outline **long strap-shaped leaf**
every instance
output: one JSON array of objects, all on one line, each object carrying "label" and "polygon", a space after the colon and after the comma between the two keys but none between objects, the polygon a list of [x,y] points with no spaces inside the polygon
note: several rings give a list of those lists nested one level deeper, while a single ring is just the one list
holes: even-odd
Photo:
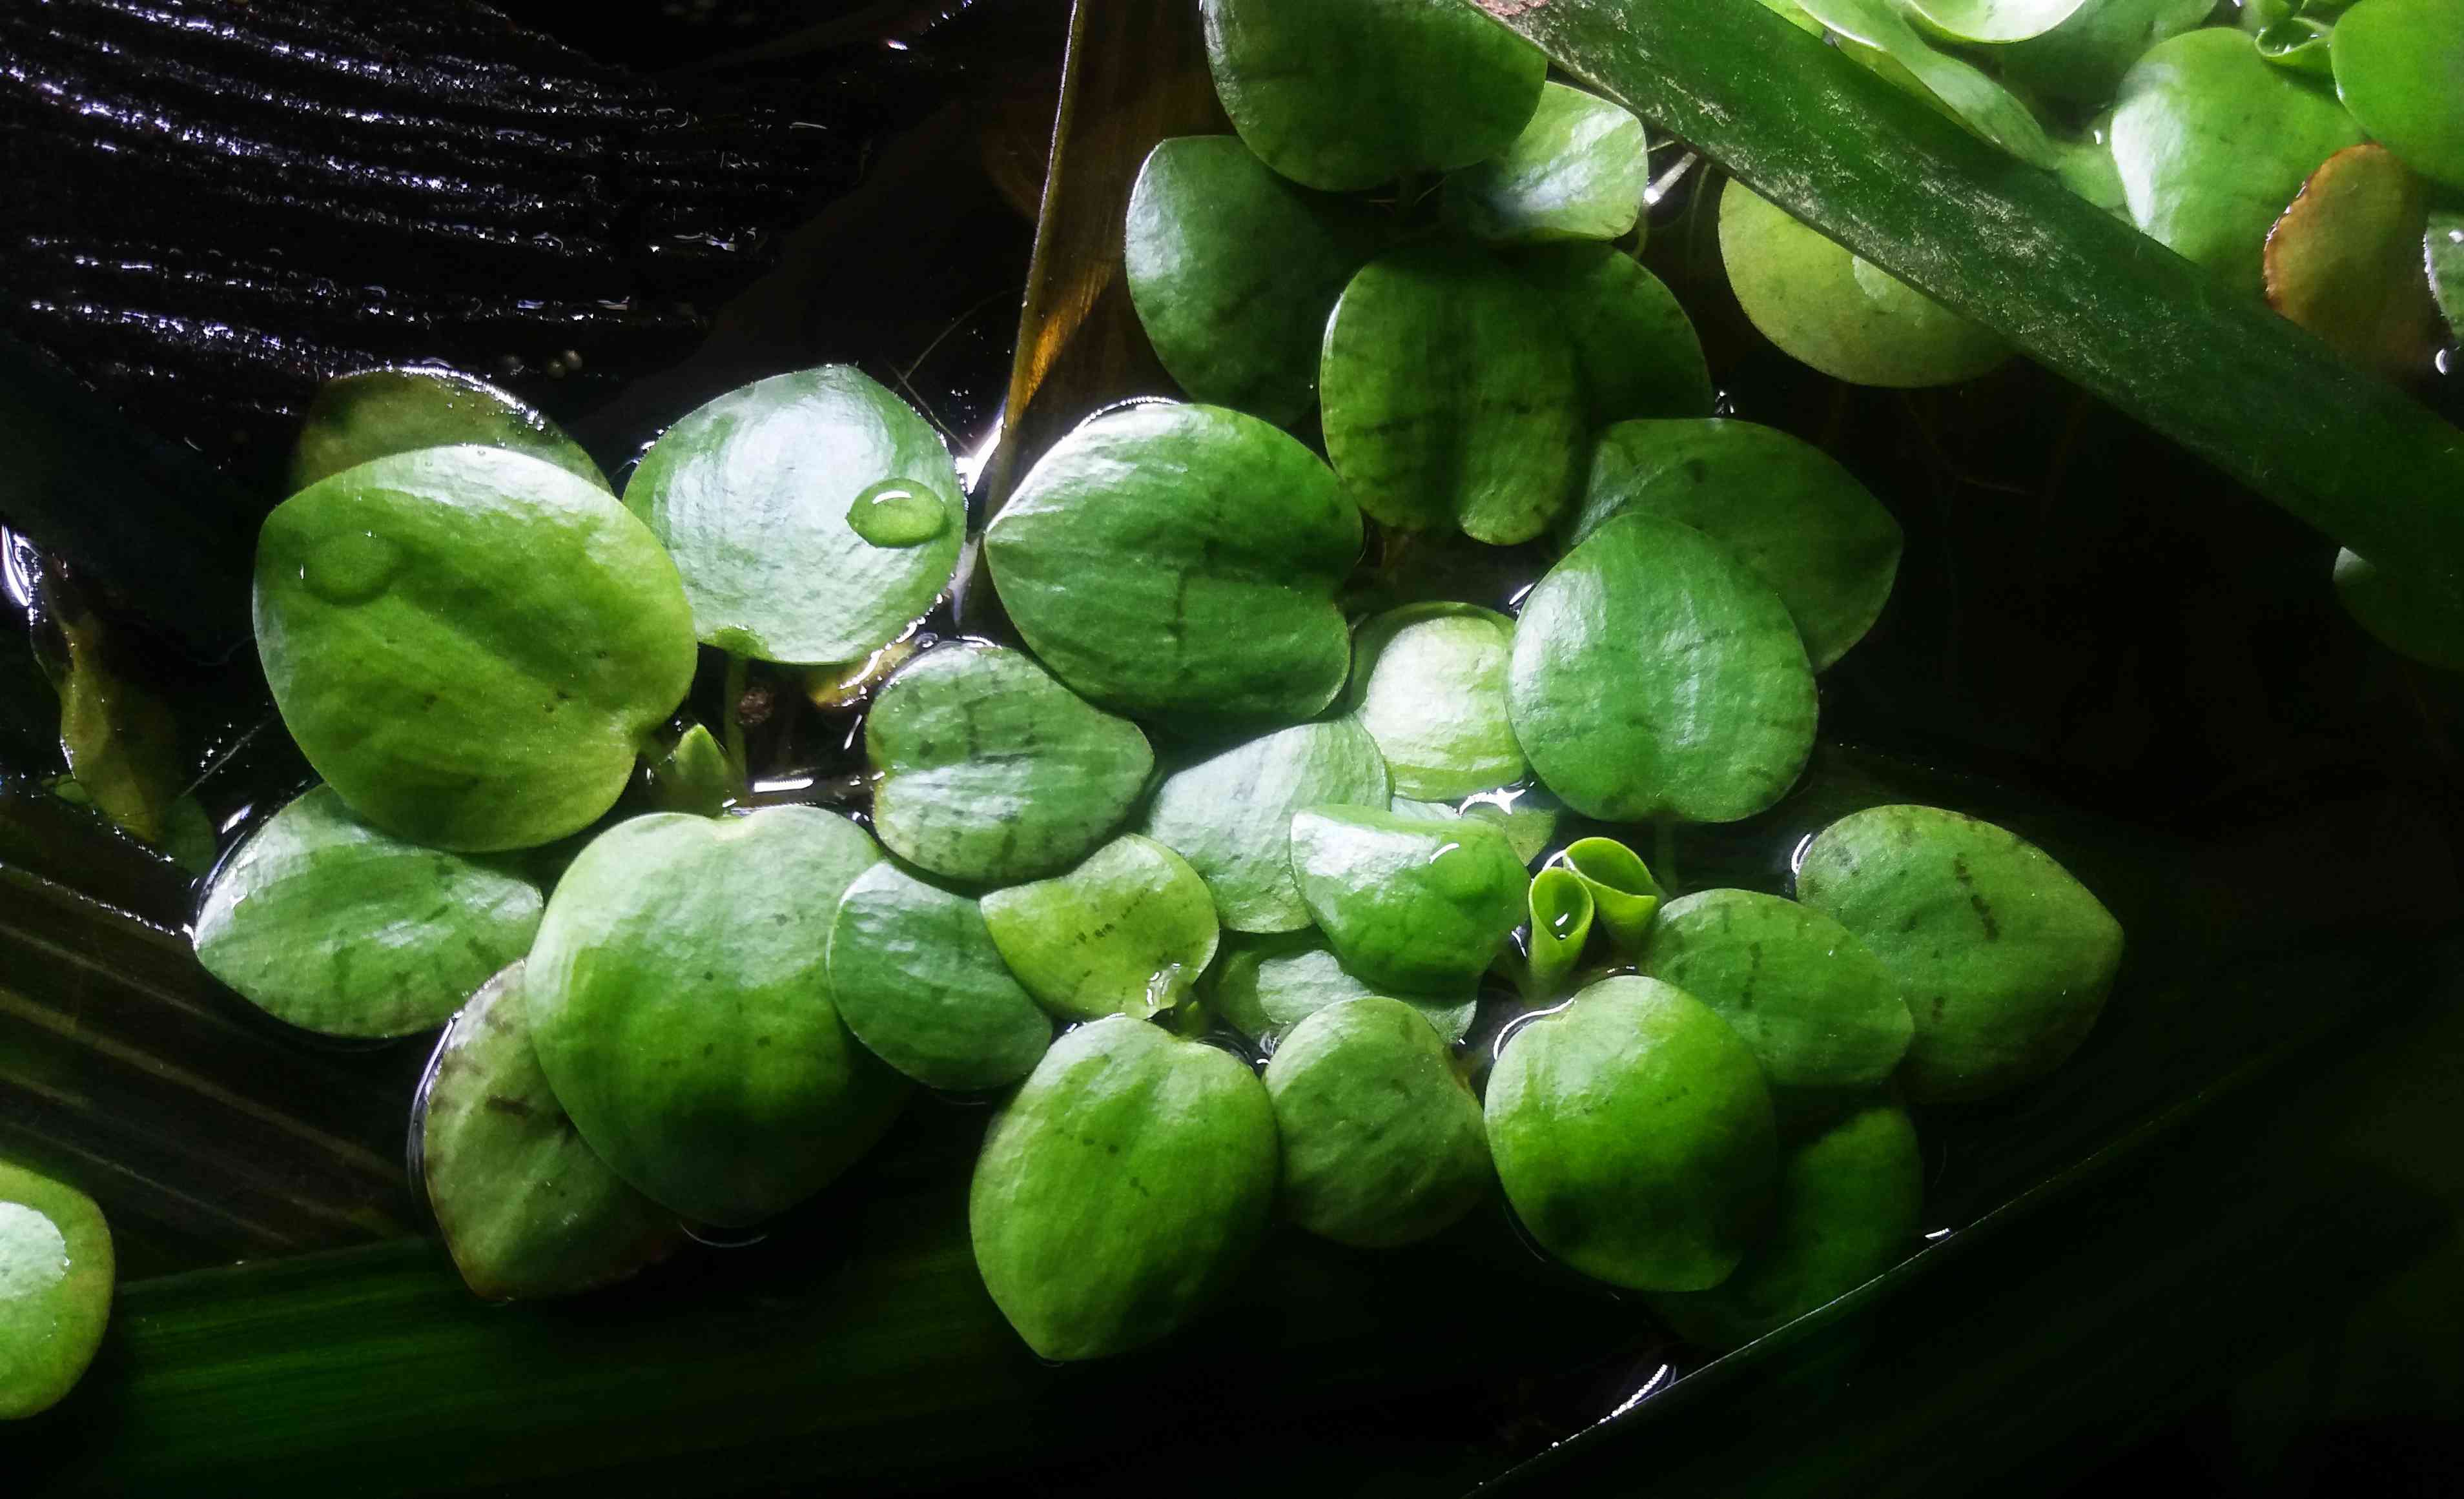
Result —
[{"label": "long strap-shaped leaf", "polygon": [[2344,365],[2321,342],[2067,190],[2053,177],[2012,159],[1759,5],[1717,0],[1477,0],[1491,13],[1542,47],[1558,65],[1709,153],[1748,185],[1848,248],[2000,334],[2042,363],[2188,447],[2354,550],[2464,594],[2464,432],[2392,387]]}]

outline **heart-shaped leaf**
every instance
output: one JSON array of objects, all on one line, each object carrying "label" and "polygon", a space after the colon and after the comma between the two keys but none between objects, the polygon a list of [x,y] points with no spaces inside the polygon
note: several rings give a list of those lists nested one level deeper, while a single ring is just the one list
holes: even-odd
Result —
[{"label": "heart-shaped leaf", "polygon": [[1236,136],[1166,139],[1149,155],[1131,192],[1125,245],[1126,280],[1138,319],[1163,365],[1193,400],[1230,407],[1280,425],[1290,425],[1316,405],[1319,349],[1327,319],[1342,290],[1386,237],[1380,220],[1361,204],[1303,188],[1266,167]]},{"label": "heart-shaped leaf", "polygon": [[1754,1052],[1773,1087],[1834,1090],[1870,1088],[1885,1082],[1908,1047],[1913,1025],[1895,980],[1860,942],[1828,915],[1796,902],[1743,890],[1710,890],[1684,896],[1661,910],[1639,959],[1643,972],[1690,992],[1721,1015]]},{"label": "heart-shaped leaf", "polygon": [[1466,246],[1430,242],[1392,252],[1366,266],[1345,290],[1327,327],[1321,371],[1322,420],[1329,457],[1362,511],[1383,523],[1407,530],[1458,528],[1477,540],[1507,545],[1540,536],[1571,500],[1579,476],[1586,407],[1571,343],[1553,328],[1546,298],[1485,253]]},{"label": "heart-shaped leaf", "polygon": [[825,971],[830,918],[844,891],[880,857],[870,839],[848,819],[793,805],[723,819],[662,813],[634,818],[598,836],[566,871],[552,896],[526,969],[525,993],[539,1062],[585,1141],[618,1174],[659,1203],[694,1220],[732,1227],[760,1222],[824,1186],[874,1144],[905,1102],[909,1084],[860,1046],[838,1016]]},{"label": "heart-shaped leaf", "polygon": [[405,842],[362,823],[329,787],[319,787],[293,801],[247,840],[218,870],[194,923],[193,941],[201,964],[234,990],[286,1023],[324,1034],[362,1037],[401,1035],[431,1027],[450,1018],[497,969],[523,957],[540,922],[544,899],[532,883],[498,868]]},{"label": "heart-shaped leaf", "polygon": [[115,1250],[104,1216],[92,1199],[74,1187],[0,1159],[0,1422],[32,1417],[56,1404],[74,1389],[95,1357],[107,1326],[115,1284]]},{"label": "heart-shaped leaf", "polygon": [[1345,968],[1381,990],[1413,994],[1455,989],[1478,980],[1522,919],[1527,872],[1500,829],[1469,818],[1442,824],[1381,812],[1329,807],[1302,811],[1291,819],[1291,862],[1305,901]]},{"label": "heart-shaped leaf", "polygon": [[2123,951],[2123,930],[2097,898],[2042,850],[2000,827],[1953,812],[1925,806],[1888,805],[1855,813],[1824,829],[1807,849],[1796,877],[1797,897],[1838,922],[1866,946],[1890,973],[1914,1021],[1914,1038],[1899,1076],[1912,1099],[1977,1098],[2005,1091],[2059,1067],[2085,1038],[2102,1005]]},{"label": "heart-shaped leaf", "polygon": [[2439,312],[2423,275],[2423,245],[2428,220],[2422,181],[2382,144],[2365,144],[2339,151],[2317,169],[2268,235],[2262,258],[2268,300],[2278,312],[2326,340],[2349,359],[2400,378],[2427,368],[2440,340]]},{"label": "heart-shaped leaf", "polygon": [[952,578],[967,521],[963,492],[941,436],[899,398],[849,365],[827,365],[761,380],[712,400],[670,427],[648,452],[625,487],[625,504],[648,523],[676,561],[701,641],[738,655],[789,663],[832,664],[855,661],[892,639],[928,609]]},{"label": "heart-shaped leaf", "polygon": [[1607,429],[1596,440],[1586,492],[1568,527],[1569,540],[1578,544],[1614,515],[1639,512],[1683,523],[1720,541],[1782,600],[1794,619],[1815,672],[1830,667],[1871,628],[1890,594],[1901,552],[1901,527],[1850,473],[1819,449],[1779,430],[1740,420],[1629,421]]},{"label": "heart-shaped leaf", "polygon": [[696,665],[690,614],[674,567],[647,528],[604,492],[543,460],[488,447],[459,446],[399,454],[359,466],[297,493],[268,516],[258,542],[254,610],[256,643],[276,706],[308,761],[358,814],[385,829],[433,847],[480,851],[536,846],[584,828],[611,806],[631,776],[639,744],[671,714]]},{"label": "heart-shaped leaf", "polygon": [[1529,922],[1528,955],[1533,993],[1543,996],[1554,995],[1578,965],[1597,912],[1590,885],[1571,870],[1551,864],[1534,875],[1528,893]]},{"label": "heart-shaped leaf", "polygon": [[1495,611],[1466,604],[1427,603],[1389,611],[1363,624],[1354,638],[1353,672],[1346,702],[1393,772],[1393,793],[1418,800],[1450,801],[1523,780],[1529,769],[1507,718],[1506,682],[1514,622]]},{"label": "heart-shaped leaf", "polygon": [[518,452],[550,462],[604,491],[613,491],[592,459],[549,419],[502,389],[443,367],[393,367],[361,371],[326,381],[310,403],[292,454],[290,482],[293,493],[372,459],[429,448],[474,444]]},{"label": "heart-shaped leaf", "polygon": [[[1212,980],[1210,996],[1218,1014],[1253,1042],[1273,1043],[1307,1017],[1336,1003],[1374,994],[1377,991],[1344,970],[1321,935],[1313,930],[1262,937],[1238,937],[1228,939]],[[1466,982],[1458,997],[1398,996],[1450,1044],[1463,1039],[1476,1014],[1477,997]]]},{"label": "heart-shaped leaf", "polygon": [[1315,716],[1339,693],[1349,662],[1349,635],[1333,596],[1360,555],[1360,516],[1326,466],[1293,437],[1262,421],[1216,407],[1150,403],[1098,416],[1064,438],[1039,461],[985,533],[984,552],[1002,603],[1028,645],[1063,682],[1098,703],[1128,713],[1210,720],[1293,721]]},{"label": "heart-shaped leaf", "polygon": [[2225,28],[2209,28],[2171,37],[2147,51],[2124,78],[2109,135],[2131,219],[2145,232],[2255,296],[2262,290],[2262,250],[2268,231],[2312,171],[2333,153],[2362,142],[2362,131],[2343,109],[2291,73],[2268,65],[2244,35]]},{"label": "heart-shaped leaf", "polygon": [[1549,867],[1565,871],[1587,887],[1597,924],[1619,955],[1630,959],[1640,950],[1666,896],[1639,855],[1618,840],[1595,836],[1575,840],[1551,858]]},{"label": "heart-shaped leaf", "polygon": [[1605,241],[1621,238],[1636,229],[1651,179],[1643,123],[1623,107],[1578,89],[1552,82],[1546,85],[1533,117],[1505,149],[1446,178],[1442,204],[1450,219],[1479,240],[1499,244],[1534,244],[1569,240]]},{"label": "heart-shaped leaf", "polygon": [[1292,813],[1307,805],[1342,805],[1383,809],[1391,794],[1387,765],[1370,733],[1352,717],[1293,726],[1243,743],[1173,773],[1157,788],[1146,817],[1144,832],[1179,854],[1205,879],[1221,924],[1228,931],[1254,933],[1287,932],[1308,926],[1310,918],[1293,877],[1289,860],[1289,829]]},{"label": "heart-shaped leaf", "polygon": [[1401,1245],[1428,1238],[1458,1221],[1485,1196],[1492,1179],[1481,1105],[1455,1070],[1448,1047],[1409,1004],[1372,996],[1336,1003],[1304,1019],[1278,1046],[1262,1078],[1274,1108],[1282,1157],[1281,1201],[1292,1221],[1305,1230],[1338,1243],[1371,1248]]},{"label": "heart-shaped leaf", "polygon": [[2365,130],[2396,153],[2412,169],[2454,187],[2464,187],[2464,4],[2456,0],[2362,0],[2335,20],[2331,47],[2333,75],[2340,99]]},{"label": "heart-shaped leaf", "polygon": [[930,885],[886,860],[858,876],[841,898],[829,932],[827,970],[832,998],[848,1028],[873,1053],[916,1082],[943,1090],[973,1091],[1006,1086],[1027,1075],[1051,1041],[1051,1020],[1006,966],[975,898]]},{"label": "heart-shaped leaf", "polygon": [[956,643],[924,651],[883,686],[866,720],[866,752],[877,777],[872,816],[876,834],[898,856],[943,877],[988,885],[1033,877],[1067,867],[1101,844],[1140,796],[1153,766],[1152,751],[1138,727],[1088,705],[1022,652],[998,647]]},{"label": "heart-shaped leaf", "polygon": [[2079,105],[2102,105],[2114,97],[2130,66],[2155,43],[2200,26],[2214,9],[2211,0],[2088,0],[2054,29],[2018,43],[1997,48],[1994,56],[2006,79],[2045,98]]},{"label": "heart-shaped leaf", "polygon": [[1698,336],[1680,302],[1661,280],[1630,255],[1609,245],[1573,244],[1533,248],[1507,256],[1508,267],[1548,299],[1553,325],[1562,330],[1573,348],[1591,427],[1645,416],[1709,416],[1717,399]]},{"label": "heart-shaped leaf", "polygon": [[1562,1007],[1524,1022],[1506,1041],[1486,1086],[1485,1123],[1499,1179],[1518,1217],[1543,1247],[1578,1271],[1613,1285],[1649,1290],[1703,1290],[1726,1279],[1751,1246],[1770,1208],[1777,1152],[1772,1104],[1754,1056],[1719,1017],[1685,992],[1649,978],[1618,977],[1592,984]]},{"label": "heart-shaped leaf", "polygon": [[613,1173],[583,1140],[538,1064],[522,991],[524,967],[517,961],[483,985],[455,1018],[439,1046],[415,1109],[418,1168],[440,1231],[463,1281],[479,1296],[500,1300],[570,1294],[619,1281],[671,1252],[684,1239],[675,1215],[649,1201]]},{"label": "heart-shaped leaf", "polygon": [[1480,161],[1506,147],[1531,119],[1542,91],[1547,64],[1535,48],[1498,27],[1474,7],[1434,0],[1201,0],[1208,55],[1218,93],[1242,139],[1275,170],[1308,186],[1335,191],[1372,187],[1408,172],[1453,169]]},{"label": "heart-shaped leaf", "polygon": [[1725,547],[1688,527],[1652,516],[1625,514],[1599,526],[1534,587],[1517,623],[1507,694],[1516,734],[1543,783],[1576,812],[1624,823],[1668,816],[1697,823],[1733,821],[1766,809],[1792,784],[1811,749],[1816,713],[1813,672],[1796,628],[1782,601]]},{"label": "heart-shaped leaf", "polygon": [[1463,799],[1460,803],[1431,802],[1397,797],[1389,805],[1389,810],[1398,816],[1441,822],[1467,819],[1488,822],[1504,832],[1518,860],[1528,865],[1553,842],[1564,806],[1542,787],[1527,784],[1489,790]]},{"label": "heart-shaped leaf", "polygon": [[1055,1043],[1023,1085],[992,1119],[969,1186],[969,1224],[976,1263],[994,1303],[1038,1356],[1058,1361],[1094,1358],[1128,1351],[1169,1334],[1210,1303],[1243,1267],[1268,1221],[1279,1166],[1273,1104],[1248,1065],[1227,1052],[1125,1016],[1076,1027]]},{"label": "heart-shaped leaf", "polygon": [[1221,932],[1206,884],[1185,860],[1161,844],[1136,834],[1123,834],[1060,876],[990,893],[980,902],[981,916],[1004,963],[1040,1004],[1067,1020],[1088,1020],[1119,1013],[1143,1020],[1178,1004],[1215,956]]},{"label": "heart-shaped leaf", "polygon": [[1923,1201],[1924,1167],[1914,1128],[1904,1111],[1890,1103],[1873,1103],[1819,1125],[1809,1136],[1785,1145],[1778,1169],[1773,1213],[1762,1239],[1723,1284],[1706,1290],[1657,1294],[1649,1298],[1653,1311],[1688,1340],[1718,1352],[1737,1348],[1850,1291],[1891,1267],[1915,1245]]},{"label": "heart-shaped leaf", "polygon": [[1956,383],[1982,375],[2007,360],[2010,351],[1998,337],[1933,302],[1731,180],[1722,188],[1719,228],[1721,251],[1731,288],[1753,326],[1790,356],[1828,375],[1854,384],[1892,387],[1915,387]]}]

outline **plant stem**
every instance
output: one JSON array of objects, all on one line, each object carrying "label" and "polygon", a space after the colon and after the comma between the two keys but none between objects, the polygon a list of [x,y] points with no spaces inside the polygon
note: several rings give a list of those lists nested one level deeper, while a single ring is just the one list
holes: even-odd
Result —
[{"label": "plant stem", "polygon": [[1662,819],[1655,823],[1655,841],[1651,873],[1668,898],[1673,898],[1683,891],[1677,871],[1676,849],[1676,825],[1672,820]]},{"label": "plant stem", "polygon": [[741,700],[746,688],[748,663],[744,656],[730,651],[723,681],[722,722],[723,746],[739,786],[749,787],[750,780],[743,728],[740,717]]}]

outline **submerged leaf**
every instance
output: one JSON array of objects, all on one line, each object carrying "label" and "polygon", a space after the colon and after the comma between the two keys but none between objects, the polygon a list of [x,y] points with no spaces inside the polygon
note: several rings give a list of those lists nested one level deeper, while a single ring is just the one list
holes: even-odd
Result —
[{"label": "submerged leaf", "polygon": [[1651,177],[1643,123],[1618,104],[1553,81],[1545,86],[1537,110],[1519,135],[1499,153],[1449,175],[1442,195],[1446,213],[1476,239],[1511,246],[1557,241],[1619,239],[1636,230]]},{"label": "submerged leaf", "polygon": [[1145,833],[1184,857],[1207,883],[1220,921],[1227,931],[1260,933],[1293,931],[1310,923],[1288,862],[1291,814],[1305,806],[1333,804],[1384,809],[1392,792],[1387,764],[1371,734],[1350,717],[1289,727],[1240,744],[1171,774],[1156,789],[1144,823]]},{"label": "submerged leaf", "polygon": [[53,684],[59,696],[59,743],[71,775],[88,802],[125,833],[159,849],[172,850],[182,810],[184,769],[179,757],[178,725],[169,708],[154,694],[117,668],[102,622],[75,602],[65,590],[47,585],[42,592],[66,655],[53,672]]},{"label": "submerged leaf", "polygon": [[425,1029],[448,1020],[491,976],[527,952],[541,918],[543,896],[530,881],[476,861],[410,844],[368,826],[351,813],[331,787],[317,787],[287,805],[247,840],[218,871],[194,922],[194,950],[208,971],[278,1020],[322,1034],[358,1037],[396,1036]]},{"label": "submerged leaf", "polygon": [[372,459],[434,447],[475,444],[521,452],[551,463],[606,492],[613,490],[591,458],[547,417],[507,392],[457,371],[441,367],[392,367],[355,372],[325,381],[308,407],[292,457],[290,483],[292,493]]},{"label": "submerged leaf", "polygon": [[700,641],[737,655],[786,663],[833,664],[856,661],[892,639],[926,611],[952,578],[967,522],[963,490],[941,436],[900,398],[849,365],[826,365],[758,381],[707,403],[670,427],[645,455],[625,487],[625,505],[647,523],[676,561]]},{"label": "submerged leaf", "polygon": [[1208,887],[1190,865],[1171,849],[1138,834],[1123,834],[1060,876],[990,893],[980,902],[981,916],[1003,961],[1037,1003],[1066,1020],[1089,1020],[1117,1013],[1143,1020],[1179,1005],[1215,956],[1221,933]]}]

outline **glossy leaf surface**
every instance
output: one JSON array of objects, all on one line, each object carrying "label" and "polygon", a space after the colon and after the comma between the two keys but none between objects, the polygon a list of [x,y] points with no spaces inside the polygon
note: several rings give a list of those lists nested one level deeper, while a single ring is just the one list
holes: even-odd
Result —
[{"label": "glossy leaf surface", "polygon": [[930,1087],[961,1091],[1003,1087],[1027,1075],[1051,1041],[1052,1022],[1003,962],[975,898],[926,883],[887,860],[859,874],[841,898],[830,927],[826,965],[832,998],[850,1031],[870,1050],[900,1072]]},{"label": "glossy leaf surface", "polygon": [[1010,971],[1042,1006],[1067,1020],[1090,1020],[1117,1013],[1144,1020],[1179,1003],[1214,957],[1221,933],[1206,882],[1177,852],[1144,836],[1124,833],[1060,876],[990,893],[979,904],[990,937]]},{"label": "glossy leaf surface", "polygon": [[1289,829],[1292,813],[1310,805],[1336,805],[1384,809],[1391,792],[1388,765],[1371,733],[1350,716],[1285,728],[1234,746],[1168,775],[1155,792],[1142,827],[1146,834],[1181,855],[1205,881],[1223,929],[1250,933],[1287,932],[1306,927],[1311,921],[1289,866]]}]

